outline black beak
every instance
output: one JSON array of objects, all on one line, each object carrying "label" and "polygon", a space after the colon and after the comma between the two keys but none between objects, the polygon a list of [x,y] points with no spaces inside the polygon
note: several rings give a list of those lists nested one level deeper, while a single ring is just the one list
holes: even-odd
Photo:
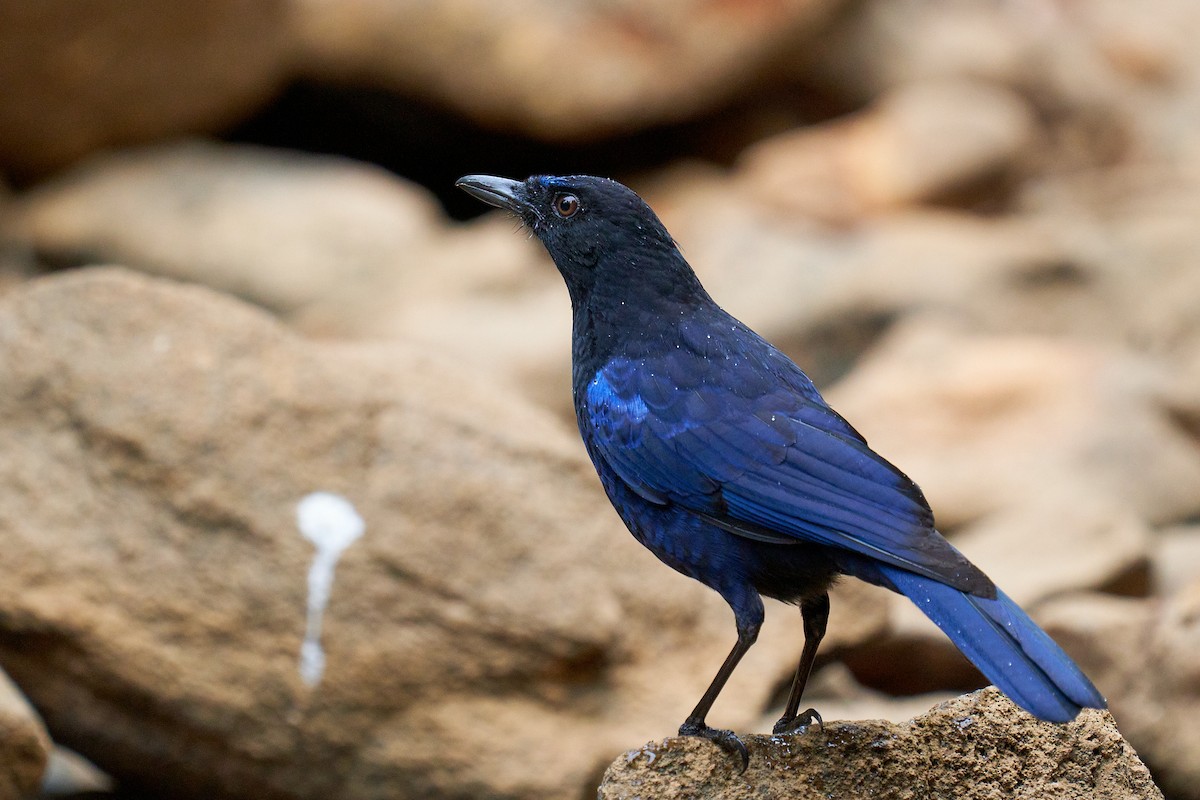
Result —
[{"label": "black beak", "polygon": [[519,213],[526,208],[526,204],[519,198],[524,186],[522,182],[489,175],[468,175],[459,179],[454,185],[477,199],[490,205]]}]

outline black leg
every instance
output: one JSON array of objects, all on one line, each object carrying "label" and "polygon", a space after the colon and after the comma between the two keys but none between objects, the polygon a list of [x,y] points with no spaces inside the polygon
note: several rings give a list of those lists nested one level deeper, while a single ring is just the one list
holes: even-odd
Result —
[{"label": "black leg", "polygon": [[829,596],[826,592],[821,595],[802,601],[800,607],[802,613],[805,642],[784,714],[772,729],[775,734],[791,733],[815,721],[823,727],[823,721],[815,709],[810,708],[802,713],[798,713],[802,696],[815,659],[818,647],[826,631],[830,608]]},{"label": "black leg", "polygon": [[742,773],[749,765],[749,753],[743,742],[730,730],[709,728],[705,721],[706,716],[740,660],[755,642],[758,632],[756,627],[753,631],[739,631],[738,639],[705,693],[679,730],[679,736],[695,736],[709,739],[731,755],[740,759]]}]

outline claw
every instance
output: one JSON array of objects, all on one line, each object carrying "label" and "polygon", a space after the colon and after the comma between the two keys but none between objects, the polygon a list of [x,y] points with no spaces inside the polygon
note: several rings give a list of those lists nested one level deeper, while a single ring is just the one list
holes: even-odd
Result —
[{"label": "claw", "polygon": [[737,735],[731,730],[712,728],[702,723],[685,722],[679,729],[679,736],[690,736],[708,739],[730,755],[736,757],[740,762],[740,768],[739,773],[744,773],[749,764],[749,754],[745,745]]},{"label": "claw", "polygon": [[823,732],[824,730],[823,721],[819,713],[812,707],[794,717],[784,717],[777,721],[773,728],[773,734],[778,735],[795,733],[809,726],[815,721]]}]

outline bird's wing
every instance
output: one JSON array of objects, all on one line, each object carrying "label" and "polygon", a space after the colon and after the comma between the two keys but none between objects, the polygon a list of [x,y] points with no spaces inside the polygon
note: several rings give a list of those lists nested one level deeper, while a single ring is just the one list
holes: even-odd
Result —
[{"label": "bird's wing", "polygon": [[594,447],[625,483],[649,501],[679,505],[738,535],[769,542],[809,541],[850,551],[969,590],[988,590],[991,583],[934,529],[932,514],[917,484],[869,448],[863,438],[829,407],[798,369],[783,375],[761,363],[728,364],[678,355],[642,362],[613,361],[599,371],[587,389],[586,405]]}]

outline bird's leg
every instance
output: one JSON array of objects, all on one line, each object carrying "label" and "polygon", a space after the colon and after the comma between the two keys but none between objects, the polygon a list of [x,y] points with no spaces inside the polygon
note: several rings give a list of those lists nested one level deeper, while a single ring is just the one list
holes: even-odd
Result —
[{"label": "bird's leg", "polygon": [[732,730],[710,728],[705,721],[706,716],[740,660],[755,642],[758,634],[758,624],[749,629],[739,625],[739,632],[737,641],[699,702],[679,729],[679,736],[695,736],[711,740],[725,751],[739,759],[742,773],[749,766],[749,754],[745,745]]},{"label": "bird's leg", "polygon": [[799,705],[821,641],[825,634],[830,610],[830,602],[827,592],[814,597],[803,600],[800,605],[802,615],[805,641],[800,659],[784,714],[773,727],[773,734],[791,733],[816,721],[823,729],[823,721],[815,709],[811,708],[798,714]]}]

